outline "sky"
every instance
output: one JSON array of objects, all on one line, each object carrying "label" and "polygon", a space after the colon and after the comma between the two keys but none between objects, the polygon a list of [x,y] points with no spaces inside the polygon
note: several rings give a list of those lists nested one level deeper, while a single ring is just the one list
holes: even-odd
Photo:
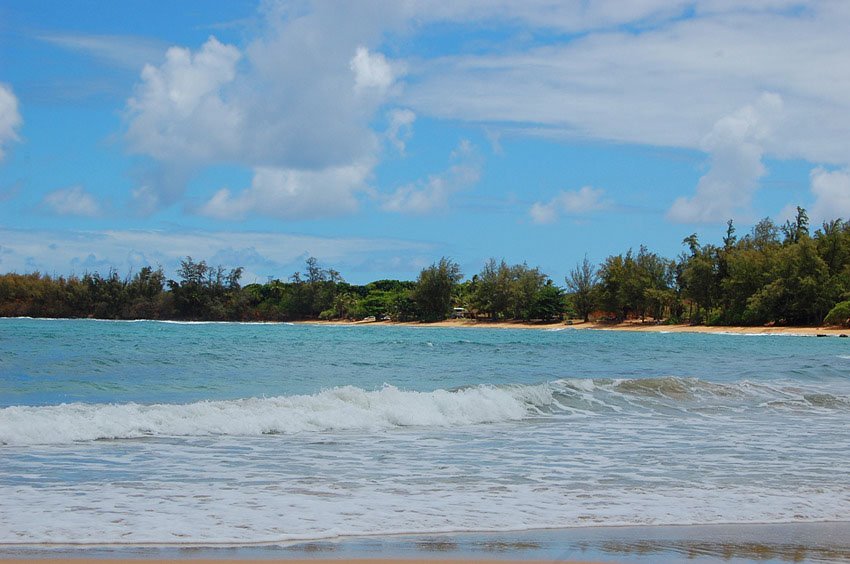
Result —
[{"label": "sky", "polygon": [[41,272],[64,275],[115,269],[122,275],[160,264],[171,276],[183,256],[245,270],[244,283],[289,277],[311,255],[355,284],[385,278],[415,279],[421,269],[446,255],[470,278],[490,257],[540,268],[558,284],[586,255],[593,263],[642,245],[671,259],[683,251],[682,239],[697,232],[702,242],[719,242],[730,218],[742,235],[764,216],[782,223],[802,205],[815,225],[850,213],[850,1],[614,0],[293,1],[3,0],[0,4],[0,272]]}]

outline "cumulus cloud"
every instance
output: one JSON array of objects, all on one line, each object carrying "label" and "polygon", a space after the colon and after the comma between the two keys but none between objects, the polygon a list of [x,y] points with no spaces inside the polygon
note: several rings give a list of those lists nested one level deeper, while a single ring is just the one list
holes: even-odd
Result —
[{"label": "cumulus cloud", "polygon": [[366,181],[371,171],[371,162],[338,167],[331,167],[318,170],[305,170],[262,167],[255,169],[251,186],[236,195],[226,188],[222,188],[198,210],[200,214],[218,219],[237,220],[253,214],[284,219],[307,219],[336,216],[354,212],[358,209],[357,193],[366,190]]},{"label": "cumulus cloud", "polygon": [[232,157],[238,145],[242,117],[240,109],[224,99],[222,88],[232,82],[236,75],[236,65],[242,55],[236,47],[222,44],[212,36],[196,54],[185,48],[172,47],[167,51],[164,63],[159,67],[145,65],[141,75],[142,82],[137,86],[135,94],[128,102],[130,122],[126,137],[132,150],[165,161],[175,160],[199,162]]},{"label": "cumulus cloud", "polygon": [[368,48],[362,46],[358,46],[354,56],[351,60],[349,66],[354,74],[355,90],[359,92],[367,89],[374,88],[380,92],[384,92],[391,87],[395,80],[394,74],[392,68],[382,53],[371,53]]},{"label": "cumulus cloud", "polygon": [[481,162],[473,145],[467,140],[463,140],[452,153],[451,158],[455,163],[446,170],[440,173],[431,175],[426,179],[397,188],[392,194],[384,197],[384,201],[381,207],[384,211],[411,214],[426,214],[448,208],[450,197],[457,192],[469,188],[479,181],[481,173]]},{"label": "cumulus cloud", "polygon": [[5,157],[4,146],[11,142],[18,140],[17,131],[22,123],[22,119],[18,110],[18,101],[10,87],[0,83],[0,162]]},{"label": "cumulus cloud", "polygon": [[811,185],[811,192],[815,196],[815,200],[809,211],[810,216],[814,222],[818,223],[839,218],[850,220],[850,169],[837,170],[831,171],[818,167],[811,171],[810,175]]},{"label": "cumulus cloud", "polygon": [[611,205],[604,197],[605,190],[585,186],[578,190],[572,191],[560,191],[550,202],[536,202],[531,206],[529,213],[534,223],[543,224],[554,223],[561,215],[574,216],[581,216],[605,209]]},{"label": "cumulus cloud", "polygon": [[737,214],[748,214],[753,194],[758,188],[758,180],[766,172],[762,160],[766,144],[770,142],[773,127],[780,117],[783,106],[782,99],[777,95],[768,93],[761,96],[755,104],[746,106],[718,120],[711,131],[703,140],[702,148],[710,154],[710,170],[699,180],[694,197],[680,197],[673,204],[667,214],[668,219],[682,223],[708,223],[725,221]]},{"label": "cumulus cloud", "polygon": [[94,217],[100,214],[101,210],[100,206],[93,196],[87,192],[82,186],[74,186],[62,189],[59,189],[49,193],[43,198],[42,203],[48,210],[58,215],[68,215],[75,216]]},{"label": "cumulus cloud", "polygon": [[[242,215],[264,209],[253,204],[250,196],[273,184],[279,187],[275,194],[311,192],[313,198],[344,202],[335,209],[356,209],[352,201],[369,171],[362,171],[363,163],[376,164],[381,141],[369,125],[379,107],[395,94],[394,86],[405,69],[368,45],[379,40],[383,28],[352,4],[316,5],[310,10],[292,11],[272,2],[263,5],[263,21],[260,34],[242,50],[211,37],[197,52],[181,47],[169,48],[162,66],[146,66],[128,107],[127,143],[133,152],[151,157],[157,168],[147,176],[163,178],[162,182],[145,178],[138,208],[168,205],[180,196],[191,173],[213,162],[226,162],[255,169],[257,181],[238,201],[231,193],[219,191],[204,212],[221,215],[220,202],[234,203]],[[346,193],[320,179],[338,177],[344,169],[348,175],[359,176],[359,182],[348,180]],[[402,140],[405,124],[399,123],[397,133]],[[309,178],[314,188],[301,187]],[[318,191],[329,190],[320,197]]]}]

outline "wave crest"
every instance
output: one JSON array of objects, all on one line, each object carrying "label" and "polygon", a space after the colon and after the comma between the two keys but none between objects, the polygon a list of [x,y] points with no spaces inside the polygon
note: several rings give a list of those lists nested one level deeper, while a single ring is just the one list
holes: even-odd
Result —
[{"label": "wave crest", "polygon": [[186,404],[68,404],[38,407],[16,406],[0,409],[0,445],[56,444],[103,439],[126,439],[153,436],[186,436],[288,434],[311,432],[356,430],[371,431],[413,426],[444,427],[511,422],[536,417],[606,414],[680,416],[747,410],[778,409],[793,411],[850,411],[850,398],[821,390],[744,381],[723,384],[703,381],[695,378],[658,377],[631,379],[564,379],[536,385],[485,385],[427,392],[401,390],[390,384],[372,392],[353,386],[336,387],[315,394],[198,402]]},{"label": "wave crest", "polygon": [[316,394],[217,401],[205,401],[187,404],[66,404],[55,406],[33,407],[16,406],[0,409],[0,443],[17,445],[63,443],[101,439],[136,438],[151,436],[185,436],[290,434],[309,431],[350,430],[374,430],[411,426],[453,426],[518,420],[528,416],[537,404],[544,405],[552,399],[545,386],[525,386],[514,389],[483,386],[453,391],[441,390],[430,392],[404,391],[386,384],[381,390],[368,391],[352,386],[337,387]]}]

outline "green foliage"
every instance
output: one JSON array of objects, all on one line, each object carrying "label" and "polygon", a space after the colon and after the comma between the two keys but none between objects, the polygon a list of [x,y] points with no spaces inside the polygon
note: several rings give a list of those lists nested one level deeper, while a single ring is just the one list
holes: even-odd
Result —
[{"label": "green foliage", "polygon": [[544,321],[559,319],[563,316],[565,308],[564,297],[563,291],[548,279],[546,284],[536,292],[534,299],[534,303],[530,313],[530,318],[537,319]]},{"label": "green foliage", "polygon": [[642,319],[649,313],[660,313],[659,303],[667,303],[661,299],[661,294],[651,292],[651,290],[663,291],[672,289],[675,267],[675,263],[648,251],[642,245],[636,257],[631,250],[624,255],[611,256],[606,259],[599,271],[600,280],[599,291],[601,306],[621,320],[631,317],[638,317]]},{"label": "green foliage", "polygon": [[239,318],[245,302],[241,301],[239,281],[244,270],[240,267],[226,273],[222,266],[212,267],[208,266],[205,261],[196,262],[189,256],[181,261],[178,271],[179,281],[171,280],[167,282],[177,317],[184,319],[204,319],[223,320]]},{"label": "green foliage", "polygon": [[480,274],[473,278],[471,286],[471,304],[474,311],[484,313],[494,320],[508,315],[511,297],[511,269],[503,259],[499,264],[492,257],[484,266]]},{"label": "green foliage", "polygon": [[582,317],[585,322],[589,321],[589,316],[596,308],[599,300],[598,293],[599,275],[595,267],[591,264],[585,254],[583,261],[570,271],[569,275],[565,280],[569,291],[572,292],[571,299],[572,306],[577,314]]},{"label": "green foliage", "polygon": [[561,316],[564,308],[561,289],[552,286],[551,280],[537,268],[531,268],[526,263],[510,266],[503,260],[490,259],[479,274],[473,277],[466,289],[470,309],[477,313],[482,313],[494,320],[501,319],[517,319],[521,320],[542,319],[552,319]]},{"label": "green foliage", "polygon": [[832,308],[824,319],[823,323],[826,325],[835,325],[845,327],[850,327],[850,301],[843,301],[838,303]]},{"label": "green foliage", "polygon": [[416,288],[413,293],[413,300],[418,308],[424,321],[435,321],[445,319],[451,310],[453,290],[462,277],[459,265],[444,256],[440,261],[422,270],[419,275]]}]

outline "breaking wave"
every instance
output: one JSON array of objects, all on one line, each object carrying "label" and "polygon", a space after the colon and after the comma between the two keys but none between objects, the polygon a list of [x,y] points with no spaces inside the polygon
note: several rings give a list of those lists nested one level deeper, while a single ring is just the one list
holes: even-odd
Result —
[{"label": "breaking wave", "polygon": [[157,436],[189,436],[287,434],[310,432],[358,430],[370,431],[407,427],[446,427],[499,423],[557,416],[615,414],[702,414],[726,410],[773,409],[816,411],[850,410],[850,398],[824,392],[816,388],[760,384],[747,381],[730,384],[713,383],[693,378],[662,377],[633,379],[564,379],[536,385],[477,386],[452,390],[439,389],[431,392],[407,391],[390,385],[371,391],[352,386],[335,387],[315,394],[200,402],[184,404],[98,404],[76,403],[48,406],[14,406],[0,409],[0,445],[56,444],[103,439],[127,439]]}]

